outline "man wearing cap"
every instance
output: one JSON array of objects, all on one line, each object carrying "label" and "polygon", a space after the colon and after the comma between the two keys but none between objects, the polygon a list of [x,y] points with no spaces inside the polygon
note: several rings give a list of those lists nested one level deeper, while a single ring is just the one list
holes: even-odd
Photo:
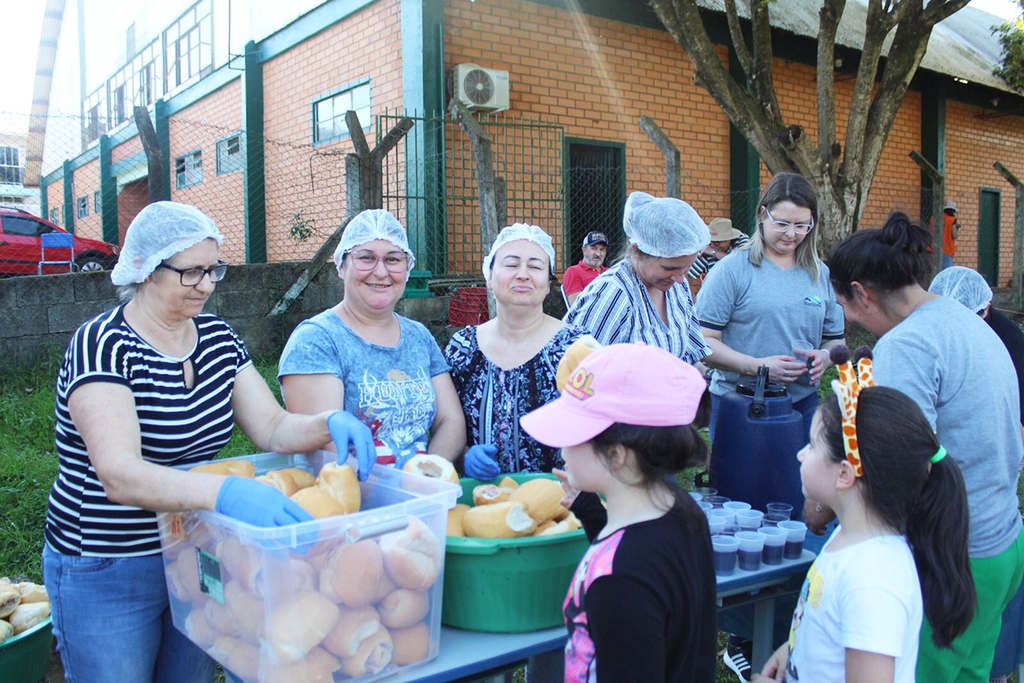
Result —
[{"label": "man wearing cap", "polygon": [[714,265],[726,256],[733,250],[743,247],[749,240],[747,235],[733,227],[731,220],[726,218],[715,218],[708,225],[711,236],[711,242],[703,251],[688,271],[688,275],[691,292],[696,295],[707,274]]},{"label": "man wearing cap", "polygon": [[943,269],[948,268],[954,265],[954,259],[956,251],[956,240],[959,235],[961,227],[957,217],[957,207],[955,201],[947,201],[944,206],[944,220]]},{"label": "man wearing cap", "polygon": [[577,264],[566,269],[563,278],[563,288],[568,302],[570,306],[587,285],[607,269],[603,264],[607,251],[608,241],[604,233],[597,231],[592,231],[587,234],[582,244],[583,259]]}]

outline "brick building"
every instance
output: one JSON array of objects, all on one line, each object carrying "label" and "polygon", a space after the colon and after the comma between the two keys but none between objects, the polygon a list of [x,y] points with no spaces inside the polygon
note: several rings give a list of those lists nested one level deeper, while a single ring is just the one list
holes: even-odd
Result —
[{"label": "brick building", "polygon": [[[748,229],[752,203],[769,174],[709,94],[694,82],[692,65],[642,0],[306,0],[309,9],[237,47],[218,45],[223,1],[201,0],[167,23],[159,38],[117,68],[101,86],[81,96],[81,154],[43,155],[42,209],[84,235],[117,242],[146,199],[147,162],[128,105],[148,105],[165,156],[165,182],[173,199],[195,204],[213,216],[227,237],[222,251],[229,262],[307,259],[347,214],[344,155],[353,149],[342,115],[356,109],[371,148],[403,112],[415,115],[417,125],[385,161],[385,205],[405,220],[422,269],[433,274],[476,272],[481,258],[471,152],[459,128],[438,116],[447,106],[446,81],[453,66],[469,63],[509,74],[508,110],[482,117],[495,145],[496,171],[507,183],[508,219],[540,223],[554,235],[561,268],[575,261],[582,233],[598,228],[619,236],[622,203],[628,190],[665,194],[664,159],[637,124],[640,115],[652,116],[682,152],[682,194],[704,217],[727,216]],[[958,202],[963,229],[956,258],[1004,286],[1012,273],[1014,193],[991,165],[997,160],[1024,176],[1022,100],[991,74],[994,40],[986,28],[1000,20],[969,6],[937,27],[924,62],[902,106],[882,156],[862,225],[878,225],[893,208],[924,218],[927,184],[908,153],[917,149],[947,172],[946,197]],[[815,136],[815,29],[788,18],[777,28],[775,81],[786,118]],[[851,71],[837,68],[837,132],[841,141],[854,81]],[[728,61],[723,17],[708,9],[706,24]],[[950,44],[972,47],[973,61],[953,57]]]}]

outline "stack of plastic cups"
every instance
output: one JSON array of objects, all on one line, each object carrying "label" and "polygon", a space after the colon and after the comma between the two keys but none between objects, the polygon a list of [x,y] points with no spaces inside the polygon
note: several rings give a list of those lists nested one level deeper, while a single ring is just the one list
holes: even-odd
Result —
[{"label": "stack of plastic cups", "polygon": [[710,503],[716,508],[722,508],[724,504],[731,501],[728,497],[716,495],[709,496],[705,495],[702,501]]},{"label": "stack of plastic cups", "polygon": [[736,512],[736,519],[737,525],[740,531],[752,531],[756,532],[761,525],[764,515],[761,511],[755,510],[741,510]]},{"label": "stack of plastic cups", "polygon": [[801,557],[807,528],[804,522],[787,520],[779,522],[778,528],[787,531],[787,539],[784,548],[784,553],[783,555],[785,559],[798,559]]},{"label": "stack of plastic cups", "polygon": [[788,534],[786,530],[775,527],[762,527],[757,531],[764,537],[763,558],[764,565],[778,565],[782,563],[784,548]]},{"label": "stack of plastic cups", "polygon": [[730,509],[737,512],[745,510],[750,510],[752,506],[748,503],[739,501],[730,501],[723,504],[723,508]]},{"label": "stack of plastic cups", "polygon": [[704,516],[709,516],[710,512],[713,508],[712,504],[702,501],[698,503],[698,505],[702,511],[706,515]]},{"label": "stack of plastic cups", "polygon": [[723,508],[715,508],[710,511],[709,516],[709,520],[720,519],[724,521],[724,534],[731,535],[737,530],[735,520],[735,515],[734,511]]},{"label": "stack of plastic cups", "polygon": [[726,527],[726,520],[722,517],[709,517],[708,519],[709,531],[712,536],[724,534]]},{"label": "stack of plastic cups", "polygon": [[712,537],[713,553],[713,560],[716,576],[727,576],[733,574],[737,563],[739,543],[734,537],[730,536],[717,535]]},{"label": "stack of plastic cups", "polygon": [[765,542],[765,537],[756,532],[746,531],[740,531],[735,534],[735,539],[739,542],[738,551],[738,564],[740,569],[750,571],[756,571],[761,568],[762,554]]},{"label": "stack of plastic cups", "polygon": [[767,527],[773,527],[777,526],[778,522],[791,519],[793,506],[786,503],[773,502],[767,504],[763,525]]}]

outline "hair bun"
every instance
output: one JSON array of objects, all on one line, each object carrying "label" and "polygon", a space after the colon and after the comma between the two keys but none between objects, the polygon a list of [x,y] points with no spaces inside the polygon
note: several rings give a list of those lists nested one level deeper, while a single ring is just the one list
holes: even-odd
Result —
[{"label": "hair bun", "polygon": [[914,222],[903,212],[892,212],[881,230],[881,242],[897,250],[909,252],[916,255],[923,254],[932,243],[932,236],[930,232]]},{"label": "hair bun", "polygon": [[850,361],[851,356],[849,348],[844,344],[831,347],[829,351],[830,361],[835,365],[841,365]]}]

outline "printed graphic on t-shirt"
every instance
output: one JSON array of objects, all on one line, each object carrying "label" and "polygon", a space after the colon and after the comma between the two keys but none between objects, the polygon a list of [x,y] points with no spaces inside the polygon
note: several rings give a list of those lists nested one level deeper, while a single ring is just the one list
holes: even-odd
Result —
[{"label": "printed graphic on t-shirt", "polygon": [[427,434],[434,415],[434,394],[430,377],[423,368],[417,368],[415,376],[411,377],[404,371],[397,369],[390,369],[382,380],[368,370],[364,372],[362,378],[358,383],[359,394],[358,415],[374,434],[378,458],[391,456],[396,457],[425,452],[427,445]]},{"label": "printed graphic on t-shirt", "polygon": [[568,631],[568,637],[565,649],[565,681],[576,683],[597,683],[597,669],[594,643],[590,636],[585,599],[586,593],[592,583],[598,578],[612,574],[615,553],[622,539],[624,530],[620,529],[609,537],[590,547],[578,566],[563,605],[563,611]]},{"label": "printed graphic on t-shirt", "polygon": [[801,623],[805,610],[809,605],[811,609],[816,609],[820,606],[824,588],[824,579],[817,570],[816,561],[810,568],[801,589],[798,603],[794,611],[789,638],[789,644],[790,652],[787,664],[786,675],[786,680],[792,683],[799,683],[799,675],[794,662],[794,654],[797,631]]}]

